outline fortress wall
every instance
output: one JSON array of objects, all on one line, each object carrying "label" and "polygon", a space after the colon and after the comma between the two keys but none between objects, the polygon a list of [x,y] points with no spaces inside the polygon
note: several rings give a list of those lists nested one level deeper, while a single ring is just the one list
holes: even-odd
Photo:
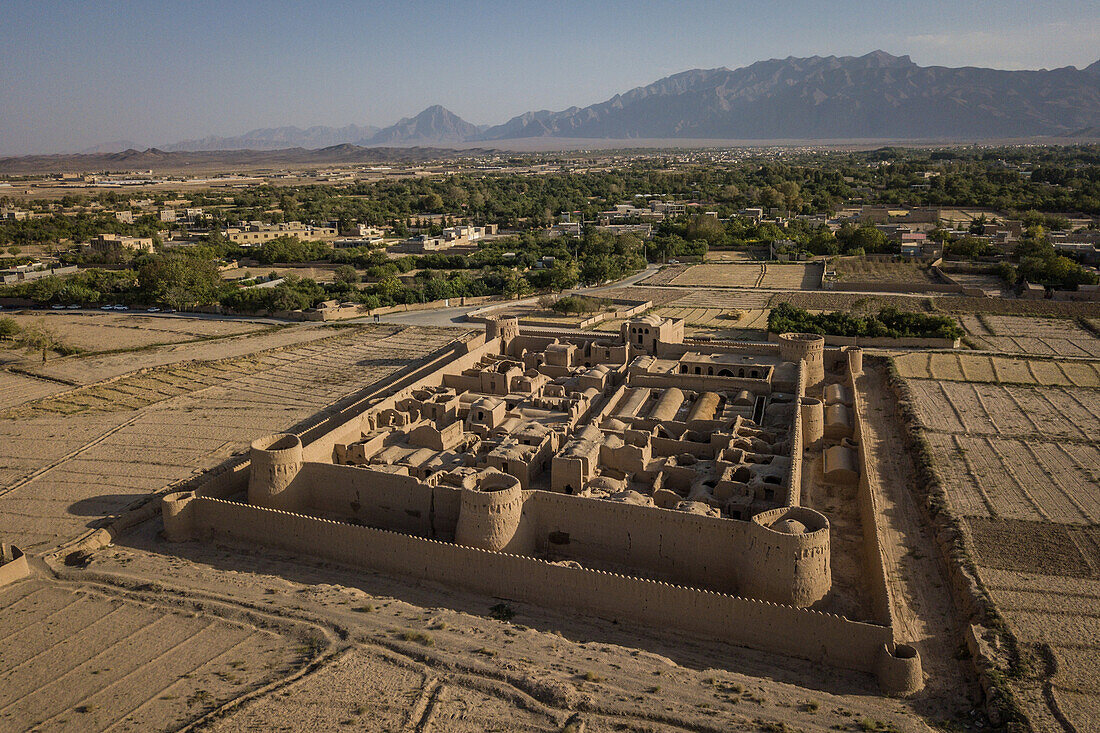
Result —
[{"label": "fortress wall", "polygon": [[891,643],[890,629],[829,614],[593,570],[561,566],[526,557],[484,551],[409,536],[212,499],[196,498],[194,502],[196,537],[266,546],[343,563],[356,567],[443,583],[470,592],[543,606],[584,612],[608,619],[684,631],[718,641],[874,674],[879,672],[882,649]]},{"label": "fortress wall", "polygon": [[174,486],[175,490],[191,488],[202,496],[213,498],[227,498],[236,494],[246,491],[251,471],[251,462],[245,457],[237,463],[222,470],[216,468],[198,477],[198,482],[193,479]]},{"label": "fortress wall", "polygon": [[863,557],[864,573],[872,594],[872,606],[877,622],[894,628],[893,606],[884,557],[877,525],[881,512],[879,501],[870,484],[871,462],[864,445],[862,416],[863,408],[862,398],[856,386],[855,376],[849,366],[846,370],[848,387],[853,398],[853,440],[858,443],[857,449],[858,465],[860,474],[857,490],[857,498],[863,535]]},{"label": "fortress wall", "polygon": [[[549,552],[554,558],[615,564],[636,569],[639,573],[679,579],[693,586],[734,593],[738,587],[740,569],[744,567],[743,555],[749,524],[743,522],[617,502],[595,500],[551,492],[533,492],[528,494],[526,510],[534,520],[536,550]],[[548,541],[552,533],[556,533],[553,542]]]},{"label": "fortress wall", "polygon": [[[796,402],[791,417],[792,422],[788,435],[790,442],[790,462],[786,479],[783,486],[786,492],[781,501],[786,506],[801,506],[804,440],[799,402]],[[801,363],[798,368],[797,389],[796,395],[799,399],[805,395],[805,389],[806,373]]]},{"label": "fortress wall", "polygon": [[[428,537],[432,536],[433,487],[422,484],[414,477],[348,466],[320,463],[308,463],[303,466],[297,480],[303,483],[308,513],[354,520],[370,526]],[[453,536],[453,523],[447,526],[447,532]]]}]

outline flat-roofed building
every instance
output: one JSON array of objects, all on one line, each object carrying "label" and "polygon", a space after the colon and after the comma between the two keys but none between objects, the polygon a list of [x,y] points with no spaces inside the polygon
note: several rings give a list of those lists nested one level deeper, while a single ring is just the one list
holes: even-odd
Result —
[{"label": "flat-roofed building", "polygon": [[338,234],[337,229],[333,227],[319,227],[295,222],[271,225],[264,225],[256,223],[250,224],[244,226],[228,228],[225,232],[226,237],[233,243],[245,246],[256,246],[280,237],[295,237],[302,240],[317,241],[334,239]]},{"label": "flat-roofed building", "polygon": [[89,245],[90,250],[95,253],[106,253],[115,247],[119,247],[137,252],[152,252],[154,248],[153,239],[148,237],[132,237],[114,234],[98,234],[91,239]]}]

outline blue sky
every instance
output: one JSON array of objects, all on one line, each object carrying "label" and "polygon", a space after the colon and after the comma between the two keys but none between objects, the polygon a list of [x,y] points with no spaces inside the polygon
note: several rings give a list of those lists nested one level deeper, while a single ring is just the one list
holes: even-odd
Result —
[{"label": "blue sky", "polygon": [[633,2],[467,2],[229,2],[0,0],[0,155],[73,151],[106,141],[130,140],[142,147],[209,135],[234,135],[256,127],[362,124],[386,125],[438,102],[477,125],[497,123],[528,110],[586,105],[689,68],[738,67],[766,58],[821,54],[860,55],[879,48],[926,65],[971,65],[1013,69],[1087,65],[1100,58],[1100,6],[1095,2],[893,0],[874,3],[789,1],[723,2],[640,0]]}]

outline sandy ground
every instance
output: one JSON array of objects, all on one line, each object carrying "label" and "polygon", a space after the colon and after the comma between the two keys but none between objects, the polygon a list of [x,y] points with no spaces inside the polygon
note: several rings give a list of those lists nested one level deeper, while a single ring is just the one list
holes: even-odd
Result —
[{"label": "sandy ground", "polygon": [[[157,577],[151,590],[168,599],[184,597],[231,607],[261,610],[322,628],[333,642],[322,654],[326,662],[284,686],[236,706],[211,723],[212,730],[430,730],[461,731],[563,730],[570,721],[583,721],[589,731],[868,730],[927,731],[922,714],[935,718],[951,708],[935,696],[904,700],[878,697],[873,679],[663,631],[543,610],[523,604],[506,604],[515,617],[508,620],[493,619],[491,609],[500,599],[472,596],[427,583],[413,582],[267,552],[260,556],[245,548],[213,547],[198,543],[168,544],[158,537],[159,522],[153,521],[96,554],[87,569],[66,571],[72,580],[87,575],[125,587],[138,587]],[[966,718],[968,706],[952,710]]]},{"label": "sandy ground", "polygon": [[870,483],[882,509],[879,531],[891,596],[896,639],[912,644],[920,652],[928,692],[949,700],[953,695],[960,705],[967,695],[977,696],[973,681],[956,653],[958,641],[962,636],[958,613],[953,604],[943,570],[936,559],[937,551],[914,499],[912,488],[917,480],[917,473],[910,454],[890,448],[905,443],[895,403],[887,386],[883,366],[870,364],[857,382],[863,401],[864,448],[880,459],[871,464]]}]

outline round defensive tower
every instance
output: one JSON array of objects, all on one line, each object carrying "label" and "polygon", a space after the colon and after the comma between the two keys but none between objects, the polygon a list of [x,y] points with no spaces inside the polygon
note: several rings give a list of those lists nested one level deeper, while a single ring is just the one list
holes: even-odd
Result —
[{"label": "round defensive tower", "polygon": [[167,494],[162,497],[161,502],[165,538],[172,542],[180,542],[187,541],[193,538],[193,508],[191,502],[195,495],[193,491],[181,491]]},{"label": "round defensive tower", "polygon": [[486,323],[486,339],[491,340],[499,337],[504,345],[510,341],[519,336],[519,321],[518,317],[491,317]]},{"label": "round defensive tower", "polygon": [[480,476],[476,488],[462,490],[459,517],[456,527],[455,540],[458,544],[493,551],[501,551],[507,548],[519,552],[527,549],[512,546],[519,528],[524,498],[520,480],[508,474],[492,471]]},{"label": "round defensive tower", "polygon": [[922,665],[918,651],[909,644],[886,644],[880,649],[877,662],[877,676],[881,689],[888,694],[903,696],[922,690],[924,683]]},{"label": "round defensive tower", "polygon": [[753,530],[746,556],[746,566],[741,585],[741,594],[754,598],[799,607],[808,607],[825,596],[831,588],[829,521],[823,514],[809,508],[793,506],[766,511],[752,517]]},{"label": "round defensive tower", "polygon": [[824,380],[824,353],[825,341],[824,336],[804,333],[784,333],[779,336],[779,350],[781,360],[795,363],[804,362],[804,366],[807,386],[816,386]]},{"label": "round defensive tower", "polygon": [[855,346],[846,346],[841,350],[847,355],[848,364],[852,373],[857,376],[863,373],[863,352],[862,348]]},{"label": "round defensive tower", "polygon": [[800,410],[802,425],[802,431],[803,447],[808,448],[815,448],[824,435],[824,406],[821,400],[810,397],[801,397],[800,402]]},{"label": "round defensive tower", "polygon": [[296,434],[273,434],[252,441],[250,452],[251,464],[248,491],[248,502],[254,505],[272,509],[296,512],[302,508],[299,504],[298,497],[287,491],[302,466],[302,442]]}]

